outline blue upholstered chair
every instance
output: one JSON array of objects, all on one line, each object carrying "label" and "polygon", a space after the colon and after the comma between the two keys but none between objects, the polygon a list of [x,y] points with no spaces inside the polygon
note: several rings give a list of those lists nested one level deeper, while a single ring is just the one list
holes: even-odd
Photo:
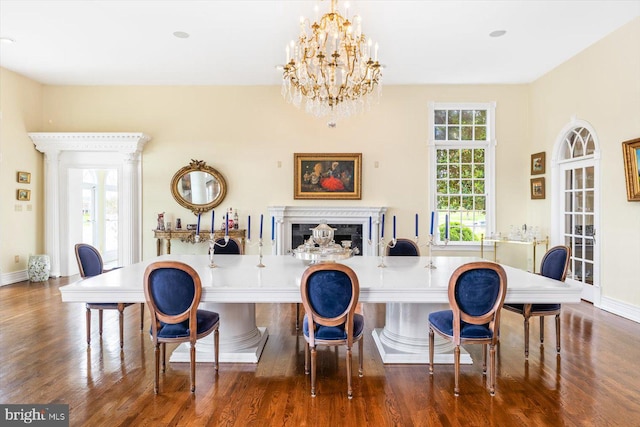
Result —
[{"label": "blue upholstered chair", "polygon": [[412,240],[404,238],[396,238],[396,244],[392,247],[392,242],[389,242],[386,248],[386,256],[420,256],[419,246]]},{"label": "blue upholstered chair", "polygon": [[154,344],[155,352],[155,371],[154,392],[158,394],[159,384],[160,346],[162,351],[162,371],[165,372],[166,364],[166,343],[190,342],[191,393],[195,391],[195,345],[197,340],[214,332],[214,367],[218,372],[219,338],[218,332],[219,324],[219,313],[198,309],[202,290],[200,277],[194,269],[188,265],[178,261],[162,261],[152,263],[146,268],[144,276],[144,286],[145,298],[151,314],[151,338]]},{"label": "blue upholstered chair", "polygon": [[454,343],[454,366],[455,378],[454,395],[459,396],[460,350],[461,344],[483,344],[483,375],[486,375],[487,363],[486,364],[487,346],[489,346],[490,362],[489,391],[492,397],[495,393],[496,370],[495,353],[495,346],[498,341],[498,337],[500,314],[507,288],[507,278],[504,269],[498,264],[490,262],[483,261],[467,263],[457,268],[453,273],[449,281],[448,296],[451,309],[447,310],[434,312],[429,314],[429,349],[430,359],[429,372],[433,375],[434,357],[434,331],[442,337]]},{"label": "blue upholstered chair", "polygon": [[225,238],[220,238],[216,239],[217,244],[215,247],[215,254],[219,254],[223,255],[225,254],[242,255],[243,253],[242,245],[240,243],[237,239],[230,237],[226,245],[225,244]]},{"label": "blue upholstered chair", "polygon": [[[81,277],[84,278],[98,275],[110,270],[105,270],[102,258],[98,250],[94,247],[88,244],[81,243],[75,245],[75,253]],[[86,324],[87,344],[90,345],[91,337],[91,309],[97,309],[99,314],[99,334],[102,338],[103,328],[103,310],[110,309],[118,310],[119,318],[120,348],[123,348],[123,328],[124,330],[123,313],[125,308],[134,304],[132,303],[86,303]],[[144,304],[141,304],[140,313],[140,328],[143,329],[144,317]]]},{"label": "blue upholstered chair", "polygon": [[[505,304],[504,309],[523,315],[524,319],[524,332],[525,358],[528,358],[529,352],[529,334],[530,318],[534,316],[540,316],[540,343],[543,344],[544,338],[544,316],[555,316],[556,338],[556,349],[559,354],[560,350],[560,322],[561,304]],[[546,253],[541,261],[540,275],[564,282],[568,271],[571,255],[571,251],[569,247],[560,245],[552,248]]]},{"label": "blue upholstered chair", "polygon": [[316,345],[335,346],[346,346],[346,359],[348,394],[348,399],[352,398],[351,366],[352,362],[352,345],[356,340],[359,344],[359,376],[363,376],[363,341],[364,319],[362,315],[355,312],[359,297],[359,281],[354,271],[346,265],[335,263],[321,263],[308,267],[301,278],[301,296],[306,315],[303,320],[303,334],[306,340],[305,351],[305,373],[309,374],[309,358],[311,365],[311,396],[316,397]]}]

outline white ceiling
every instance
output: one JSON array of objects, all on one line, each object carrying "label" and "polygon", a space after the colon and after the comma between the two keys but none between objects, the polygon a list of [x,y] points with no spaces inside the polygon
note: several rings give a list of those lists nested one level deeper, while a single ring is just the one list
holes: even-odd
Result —
[{"label": "white ceiling", "polygon": [[[0,36],[15,39],[13,44],[0,43],[0,65],[45,84],[68,85],[278,85],[281,74],[274,67],[285,62],[285,45],[297,35],[299,16],[314,17],[314,1],[278,1],[262,0],[246,1],[60,0],[0,0]],[[379,57],[384,66],[384,84],[431,84],[516,83],[531,82],[626,23],[640,15],[640,0],[574,0],[412,1],[351,0],[350,15],[361,14],[363,33],[380,43]],[[488,37],[493,30],[507,30],[506,36],[498,38]],[[182,39],[172,36],[175,31],[189,32],[190,38]],[[320,1],[320,13],[328,11],[330,0]],[[338,5],[343,13],[345,2],[341,0]]]}]

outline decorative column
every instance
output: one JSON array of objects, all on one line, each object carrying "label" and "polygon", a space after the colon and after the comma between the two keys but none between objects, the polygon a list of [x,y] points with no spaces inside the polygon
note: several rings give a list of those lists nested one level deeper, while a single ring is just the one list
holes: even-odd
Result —
[{"label": "decorative column", "polygon": [[145,133],[55,133],[28,133],[37,150],[45,154],[45,205],[44,209],[45,227],[45,248],[51,260],[51,276],[67,276],[74,273],[76,259],[72,259],[74,241],[67,238],[75,225],[69,223],[68,215],[60,214],[69,210],[68,177],[68,169],[83,169],[100,167],[118,169],[121,179],[118,184],[119,228],[119,265],[127,265],[140,261],[141,257],[141,155],[144,145],[151,139]]}]

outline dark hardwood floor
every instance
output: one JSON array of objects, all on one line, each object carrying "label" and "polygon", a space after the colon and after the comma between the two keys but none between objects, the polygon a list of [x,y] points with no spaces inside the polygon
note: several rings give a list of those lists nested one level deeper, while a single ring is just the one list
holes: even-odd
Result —
[{"label": "dark hardwood floor", "polygon": [[[209,362],[197,365],[195,394],[189,392],[189,364],[171,364],[161,379],[159,396],[153,393],[153,349],[148,336],[148,313],[143,334],[139,329],[139,306],[125,309],[125,350],[120,352],[116,311],[105,311],[105,331],[102,341],[97,336],[97,314],[94,314],[92,347],[86,348],[84,305],[62,303],[59,288],[74,278],[51,279],[43,283],[22,283],[0,287],[0,403],[65,403],[70,405],[70,425],[75,426],[342,426],[517,426],[640,426],[640,375],[636,364],[640,357],[640,325],[597,309],[586,303],[562,307],[562,353],[556,356],[553,321],[546,320],[546,346],[537,345],[538,321],[532,321],[530,361],[524,360],[522,317],[503,311],[495,398],[488,394],[479,364],[461,366],[461,396],[453,397],[453,366],[436,365],[434,377],[429,377],[427,365],[383,365],[371,337],[371,329],[384,324],[384,305],[362,305],[366,320],[364,378],[354,377],[354,399],[347,400],[343,350],[323,349],[319,350],[318,397],[310,398],[309,379],[304,373],[304,341],[294,328],[295,304],[266,304],[257,306],[258,324],[268,326],[270,335],[259,364],[222,364],[217,375]],[[481,360],[478,345],[467,348],[475,360]],[[354,352],[354,368],[357,361],[357,346]]]}]

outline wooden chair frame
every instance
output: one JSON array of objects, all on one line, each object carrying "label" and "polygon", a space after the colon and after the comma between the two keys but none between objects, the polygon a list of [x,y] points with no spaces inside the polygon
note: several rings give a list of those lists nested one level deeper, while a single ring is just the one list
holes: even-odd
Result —
[{"label": "wooden chair frame", "polygon": [[[173,324],[188,320],[190,325],[197,325],[197,312],[201,297],[202,289],[200,277],[192,267],[184,263],[176,261],[161,261],[150,264],[146,269],[144,275],[144,290],[151,317],[151,338],[154,344],[155,364],[155,371],[154,390],[157,395],[159,388],[160,347],[162,347],[162,372],[166,372],[166,343],[190,342],[190,378],[191,392],[195,392],[195,371],[196,365],[195,354],[195,346],[198,339],[208,336],[212,331],[214,335],[214,366],[217,373],[219,362],[219,321],[211,328],[199,334],[197,332],[197,327],[190,327],[190,335],[186,337],[168,338],[159,337],[158,332],[161,322]],[[161,312],[151,294],[150,276],[158,269],[177,269],[185,272],[191,276],[194,286],[194,297],[189,307],[184,312],[174,315],[169,315]]]},{"label": "wooden chair frame", "polygon": [[[352,347],[354,342],[358,342],[359,348],[359,376],[363,377],[363,333],[354,337],[354,322],[355,312],[359,297],[359,282],[356,274],[350,267],[337,263],[319,263],[306,268],[301,280],[301,292],[302,302],[307,316],[309,332],[309,336],[304,336],[306,341],[305,350],[305,374],[309,374],[309,358],[311,365],[311,396],[316,397],[316,345],[335,346],[344,345],[347,349],[346,359],[348,398],[352,399]],[[328,270],[341,272],[347,275],[350,280],[352,288],[351,300],[346,310],[341,314],[332,318],[327,318],[319,315],[312,307],[308,297],[308,282],[311,276],[317,272]],[[337,326],[345,324],[347,338],[343,340],[332,340],[316,339],[315,334],[315,324],[326,326]]]},{"label": "wooden chair frame", "polygon": [[[124,309],[129,306],[134,305],[134,303],[122,303],[86,303],[86,327],[87,345],[90,346],[91,336],[91,310],[94,309],[98,310],[99,322],[99,336],[102,337],[103,333],[103,310],[108,309],[117,309],[119,318],[119,329],[120,347],[122,350],[124,342]],[[100,252],[96,248],[88,244],[81,243],[74,246],[74,251],[79,269],[80,277],[87,278],[84,267],[81,261],[79,252],[80,248],[85,247],[93,251],[100,261],[100,265],[105,266]],[[144,325],[144,303],[140,303],[140,329],[142,332]],[[102,268],[102,274],[112,270]]]},{"label": "wooden chair frame", "polygon": [[[460,345],[465,344],[481,344],[483,357],[483,377],[487,373],[487,345],[489,348],[490,362],[489,391],[491,395],[495,395],[496,370],[495,347],[498,341],[500,314],[505,298],[507,286],[507,276],[503,268],[498,264],[486,261],[478,261],[465,264],[457,268],[453,273],[449,281],[448,290],[448,297],[453,315],[453,337],[444,334],[437,330],[429,322],[429,373],[433,375],[434,359],[434,331],[444,338],[453,342],[454,346],[454,372],[455,378],[454,395],[459,396],[460,352]],[[494,305],[484,316],[473,316],[466,313],[461,310],[455,298],[455,292],[460,276],[468,271],[478,269],[489,269],[495,271],[500,279],[500,288]],[[464,338],[460,336],[461,330],[461,321],[471,324],[478,325],[489,324],[489,329],[493,332],[491,338]]]},{"label": "wooden chair frame", "polygon": [[[561,306],[556,310],[546,310],[536,311],[533,309],[536,304],[524,304],[522,310],[518,308],[506,305],[502,308],[515,313],[520,314],[524,317],[524,334],[525,358],[528,359],[529,353],[530,318],[536,316],[540,317],[540,343],[544,344],[544,320],[545,316],[555,316],[556,342],[556,351],[560,354],[561,346],[561,326],[560,322]],[[553,247],[546,252],[541,261],[541,271],[548,256],[552,253],[558,250],[566,250],[566,258],[563,272],[559,280],[565,282],[569,268],[571,257],[571,251],[570,247],[563,245],[559,245]]]}]

